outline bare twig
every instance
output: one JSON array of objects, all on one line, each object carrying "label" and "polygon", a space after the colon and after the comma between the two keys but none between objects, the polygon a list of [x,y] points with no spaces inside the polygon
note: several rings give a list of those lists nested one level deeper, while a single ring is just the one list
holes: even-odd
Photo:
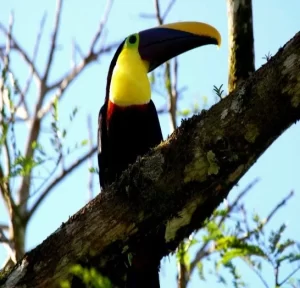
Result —
[{"label": "bare twig", "polygon": [[269,288],[269,285],[268,284],[261,273],[254,267],[250,261],[247,261],[247,259],[244,259],[247,264],[250,268],[259,278],[262,282],[266,288]]},{"label": "bare twig", "polygon": [[276,205],[265,219],[266,220],[263,220],[258,228],[260,230],[268,223],[277,211],[278,210],[283,207],[292,196],[294,196],[294,191],[291,191],[287,196],[283,198],[283,200]]},{"label": "bare twig", "polygon": [[[90,149],[92,150],[94,145],[93,144],[93,138],[92,119],[90,113],[87,118],[87,124],[88,128],[89,140]],[[91,172],[87,175],[89,175],[88,187],[89,193],[89,201],[93,199],[93,173]],[[93,167],[93,158],[91,157],[89,157],[89,161],[88,165],[90,169],[91,168]]]},{"label": "bare twig", "polygon": [[[165,67],[165,86],[167,90],[169,98],[169,111],[171,128],[171,132],[175,130],[177,126],[176,116],[177,108],[177,101],[178,97],[177,86],[177,80],[178,72],[177,74],[178,67],[178,63],[176,57],[174,60],[174,78],[176,79],[172,79],[171,70],[171,63],[170,61],[166,62]],[[159,4],[159,0],[154,0],[155,8],[155,15],[159,25],[162,25],[164,21],[164,17],[161,16],[160,6]],[[167,12],[168,14],[170,10],[175,1],[171,1],[168,7]]]},{"label": "bare twig", "polygon": [[[169,106],[171,121],[171,125],[172,130],[175,130],[177,126],[176,116],[177,112],[177,108],[178,94],[177,84],[178,80],[178,63],[177,58],[174,58],[173,63],[173,78],[171,90],[169,88]],[[167,76],[171,77],[171,74],[169,70],[167,69],[169,75]],[[168,66],[169,65],[165,66],[168,67]]]},{"label": "bare twig", "polygon": [[277,263],[274,268],[275,280],[275,287],[279,287],[279,279],[278,281],[279,277],[279,273],[280,263]]},{"label": "bare twig", "polygon": [[[4,64],[6,69],[8,70],[9,68],[10,52],[11,48],[12,36],[12,32],[14,21],[14,17],[13,13],[11,13],[9,19],[9,24],[7,36],[6,49],[6,53],[5,62]],[[1,28],[1,23],[0,26]]]},{"label": "bare twig", "polygon": [[154,19],[157,17],[155,15],[147,13],[141,13],[140,12],[139,17],[147,19]]},{"label": "bare twig", "polygon": [[3,230],[8,230],[9,228],[9,226],[5,224],[1,224],[0,222],[0,230],[5,231]]},{"label": "bare twig", "polygon": [[64,0],[57,0],[57,4],[56,13],[53,31],[52,34],[51,45],[47,63],[46,66],[45,72],[43,77],[43,81],[46,83],[48,78],[49,72],[52,65],[53,58],[56,48],[57,36],[59,28],[60,21],[62,10],[62,4]]},{"label": "bare twig", "polygon": [[48,87],[47,90],[50,91],[57,88],[58,90],[57,92],[52,98],[44,107],[40,109],[39,114],[39,118],[43,118],[45,114],[47,114],[50,110],[53,104],[56,97],[61,98],[64,92],[68,87],[76,78],[88,65],[89,64],[96,60],[101,55],[109,52],[116,48],[119,44],[121,42],[116,42],[104,48],[100,49],[97,53],[98,54],[92,54],[87,56],[73,69],[66,75],[59,80]]},{"label": "bare twig", "polygon": [[[28,55],[25,51],[19,44],[13,36],[14,35],[10,35],[11,41],[11,47],[9,48],[16,50],[22,56],[24,60],[32,70],[35,77],[40,81],[40,79],[41,79],[36,67]],[[9,34],[9,33],[6,29],[2,23],[0,23],[0,29],[7,37]]]},{"label": "bare twig", "polygon": [[160,9],[159,0],[154,0],[156,16],[157,22],[158,20],[159,25],[162,25],[163,24],[163,20],[161,16]]},{"label": "bare twig", "polygon": [[[38,32],[35,44],[32,59],[32,63],[33,61],[34,65],[37,57],[40,44],[41,37],[43,33],[45,23],[46,19],[47,13],[45,12],[42,18],[40,23],[40,27]],[[26,106],[26,103],[24,97],[28,92],[28,90],[32,81],[33,73],[33,71],[31,67],[30,70],[29,75],[23,90],[22,93],[23,97],[22,101],[24,104],[27,113],[28,115],[28,110]]]},{"label": "bare twig", "polygon": [[0,243],[3,242],[1,243],[5,243],[9,244],[11,242],[9,240],[5,235],[2,229],[0,227]]},{"label": "bare twig", "polygon": [[54,168],[50,171],[48,171],[48,175],[39,186],[36,190],[29,195],[27,199],[26,199],[21,203],[19,204],[20,206],[26,204],[27,200],[31,197],[32,197],[37,194],[41,190],[54,174],[57,170],[59,166],[60,162],[62,158],[62,157],[61,153],[56,161]]},{"label": "bare twig", "polygon": [[294,274],[300,270],[300,266],[299,266],[296,268],[289,274],[279,283],[278,282],[278,287],[282,286],[282,285],[290,279]]},{"label": "bare twig", "polygon": [[171,0],[168,5],[164,13],[163,12],[162,20],[164,21],[171,10],[171,9],[175,3],[177,1],[175,0]]},{"label": "bare twig", "polygon": [[75,169],[79,167],[82,163],[90,157],[97,151],[97,147],[94,147],[94,148],[72,164],[71,166],[61,172],[61,174],[55,178],[51,184],[46,188],[45,189],[40,196],[36,201],[33,206],[27,214],[26,218],[27,222],[36,210],[39,205],[54,187],[62,181],[69,174]]},{"label": "bare twig", "polygon": [[103,17],[102,15],[102,20],[100,21],[98,29],[91,43],[90,49],[90,53],[91,55],[94,51],[95,47],[97,43],[101,37],[102,33],[108,18],[108,16],[110,12],[113,2],[113,0],[107,0],[105,9],[104,10]]}]

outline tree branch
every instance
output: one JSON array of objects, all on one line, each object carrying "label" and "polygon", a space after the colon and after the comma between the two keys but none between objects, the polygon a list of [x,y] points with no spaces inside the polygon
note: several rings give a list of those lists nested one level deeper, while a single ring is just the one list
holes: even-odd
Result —
[{"label": "tree branch", "polygon": [[[53,60],[53,56],[56,45],[56,40],[59,27],[61,10],[63,0],[58,0],[55,22],[49,56],[44,77],[39,83],[38,88],[39,88],[38,97],[30,130],[25,154],[27,158],[31,158],[33,154],[32,143],[37,141],[40,131],[41,120],[50,109],[54,101],[54,98],[58,97],[60,99],[63,94],[69,85],[89,64],[97,59],[100,55],[110,51],[111,50],[116,47],[117,43],[107,47],[100,47],[100,49],[94,53],[89,53],[87,57],[68,74],[62,78],[54,85],[50,86],[46,83],[50,67]],[[23,178],[20,188],[18,192],[21,203],[25,203],[29,196],[29,189],[31,181],[31,175]],[[58,88],[58,91],[54,97],[42,108],[43,101],[46,94],[51,90],[57,88]],[[22,213],[26,215],[26,205],[22,205]],[[104,16],[105,19],[108,16]]]},{"label": "tree branch", "polygon": [[243,1],[237,0],[227,0],[228,14],[229,45],[229,69],[228,88],[230,93],[233,90],[244,81],[255,71],[254,60],[254,43],[253,28],[252,5],[252,0],[247,0]]},{"label": "tree branch", "polygon": [[[176,129],[177,125],[176,117],[177,107],[177,103],[178,95],[177,86],[178,78],[177,80],[178,75],[177,70],[178,72],[178,63],[176,58],[172,61],[174,61],[174,75],[173,73],[174,79],[172,79],[171,68],[171,61],[167,61],[164,65],[165,69],[165,76],[164,74],[165,80],[165,87],[167,91],[168,95],[169,105],[169,111],[171,128],[171,132],[172,132]],[[168,14],[175,1],[171,1],[169,4],[164,17],[161,16],[161,14],[159,0],[154,0],[155,8],[155,14],[158,24],[161,25],[164,23],[165,16]]]},{"label": "tree branch", "polygon": [[[34,75],[37,79],[39,81],[41,80],[40,76],[34,64],[28,55],[25,51],[19,44],[13,36],[14,35],[10,35],[12,43],[10,48],[16,50],[23,58],[33,72]],[[0,23],[0,29],[8,38],[8,32],[2,23]]]},{"label": "tree branch", "polygon": [[260,271],[254,267],[250,261],[245,261],[245,262],[252,271],[256,274],[263,284],[264,284],[265,288],[269,288],[270,287],[264,278],[261,272],[262,271]]},{"label": "tree branch", "polygon": [[110,12],[113,2],[113,0],[107,0],[106,6],[103,14],[102,19],[99,24],[99,27],[91,43],[90,50],[90,54],[94,53],[95,51],[94,52],[97,43],[100,39],[104,28],[108,18],[108,16]]},{"label": "tree branch", "polygon": [[[87,118],[87,126],[89,138],[89,145],[91,150],[92,150],[94,145],[93,142],[93,134],[92,118],[90,114],[89,114]],[[93,178],[93,173],[90,172],[88,178],[88,188],[89,192],[88,197],[88,201],[92,200],[93,198],[93,189],[94,185],[93,182],[94,176]],[[89,164],[88,162],[89,169],[92,169],[93,167],[93,160],[92,155],[90,156],[88,160],[89,160]]]},{"label": "tree branch", "polygon": [[[37,57],[41,39],[43,32],[46,19],[46,13],[44,13],[40,23],[40,27],[38,32],[34,48],[32,59],[34,65]],[[28,90],[32,81],[33,71],[31,67],[30,70],[29,75],[23,90],[22,93],[23,97],[22,101],[24,104],[27,113],[28,115],[28,111],[24,97],[25,97],[28,92]]]},{"label": "tree branch", "polygon": [[60,21],[62,10],[62,4],[64,0],[57,0],[57,4],[56,13],[53,31],[52,34],[51,45],[45,71],[43,78],[43,80],[46,84],[48,78],[49,72],[52,65],[53,58],[56,48],[57,36],[59,28]]},{"label": "tree branch", "polygon": [[166,227],[165,240],[161,248],[161,257],[173,251],[183,239],[202,226],[204,221],[223,200],[231,189],[272,143],[288,128],[300,118],[300,32],[273,57],[273,58],[233,92],[209,110],[187,120],[164,142],[150,152],[147,156],[140,158],[124,172],[118,181],[110,186],[73,216],[41,244],[24,256],[12,270],[0,282],[3,288],[24,286],[31,287],[57,287],[56,282],[69,277],[68,273],[70,265],[79,261],[84,262],[88,259],[91,265],[96,265],[102,274],[107,276],[118,286],[122,286],[127,268],[129,255],[135,252],[135,248],[140,238],[153,237],[161,227]]},{"label": "tree branch", "polygon": [[43,118],[45,114],[47,114],[50,110],[53,104],[56,97],[60,99],[63,94],[65,91],[69,86],[84,69],[87,68],[88,65],[96,60],[102,55],[111,51],[117,47],[120,43],[121,42],[117,42],[100,49],[95,53],[89,54],[76,66],[69,72],[59,80],[56,82],[47,87],[47,91],[52,91],[50,90],[58,89],[58,90],[55,95],[51,100],[40,109],[38,114],[39,118]]}]

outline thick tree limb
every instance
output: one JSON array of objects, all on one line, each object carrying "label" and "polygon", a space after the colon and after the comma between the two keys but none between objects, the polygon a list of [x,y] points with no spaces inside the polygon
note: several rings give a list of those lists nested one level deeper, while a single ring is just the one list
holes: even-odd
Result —
[{"label": "thick tree limb", "polygon": [[145,157],[141,158],[124,173],[119,180],[104,191],[72,217],[42,243],[23,257],[14,268],[0,283],[4,287],[54,287],[58,281],[67,277],[68,269],[72,263],[88,259],[91,264],[98,263],[103,274],[107,275],[121,286],[129,253],[134,253],[136,243],[158,230],[162,225],[166,225],[165,244],[160,255],[166,255],[193,231],[201,226],[203,222],[227,195],[231,189],[275,139],[300,118],[300,32],[265,65],[256,72],[239,88],[209,110],[186,121],[169,138]]}]

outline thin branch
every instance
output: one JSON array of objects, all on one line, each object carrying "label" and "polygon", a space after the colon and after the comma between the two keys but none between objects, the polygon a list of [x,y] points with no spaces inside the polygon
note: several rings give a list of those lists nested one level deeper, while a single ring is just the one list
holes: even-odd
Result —
[{"label": "thin branch", "polygon": [[[176,116],[177,112],[178,91],[177,87],[178,77],[178,62],[177,58],[174,58],[173,65],[173,76],[172,83],[169,84],[173,86],[169,88],[169,106],[171,121],[172,126],[172,130],[175,130],[177,126]],[[170,78],[171,76],[171,74],[169,70],[171,68],[167,66],[165,67],[169,68],[165,70],[167,70],[169,75]]]},{"label": "thin branch", "polygon": [[297,272],[300,270],[300,266],[299,266],[295,269],[289,274],[278,284],[280,288],[280,286],[281,286],[287,281]]},{"label": "thin branch", "polygon": [[25,199],[19,204],[20,206],[25,204],[30,197],[32,197],[38,193],[44,186],[54,174],[57,170],[60,162],[62,158],[62,155],[60,154],[57,160],[56,160],[54,168],[50,171],[47,170],[48,173],[49,171],[48,175],[39,186],[39,187],[28,196],[29,197]]},{"label": "thin branch", "polygon": [[269,286],[267,282],[265,280],[260,272],[256,269],[255,268],[251,263],[252,262],[250,262],[245,259],[244,259],[247,264],[251,269],[259,278],[262,282],[266,288],[269,288]]},{"label": "thin branch", "polygon": [[280,287],[278,286],[279,282],[278,284],[279,280],[278,282],[279,277],[279,273],[280,263],[276,263],[278,264],[274,266],[276,267],[272,267],[274,268],[275,280],[275,287]]},{"label": "thin branch", "polygon": [[0,222],[0,230],[5,231],[3,230],[8,230],[9,228],[9,226],[5,224],[1,224]]},{"label": "thin branch", "polygon": [[53,90],[57,88],[58,90],[57,92],[49,102],[41,109],[40,110],[38,114],[39,118],[43,118],[45,114],[47,114],[50,110],[53,104],[56,97],[60,99],[63,93],[68,87],[76,78],[88,65],[89,64],[96,60],[101,55],[105,53],[107,53],[114,49],[118,46],[120,42],[116,42],[106,47],[101,49],[95,54],[91,54],[87,56],[75,67],[58,81],[49,86],[47,89],[49,91]]},{"label": "thin branch", "polygon": [[155,19],[156,17],[157,16],[152,14],[146,13],[141,13],[140,12],[139,17],[146,19]]},{"label": "thin branch", "polygon": [[0,227],[0,244],[1,242],[4,243],[9,244],[11,242],[5,235],[2,229]]},{"label": "thin branch", "polygon": [[[22,56],[24,60],[32,70],[35,77],[40,81],[41,79],[36,67],[35,66],[30,58],[23,48],[22,48],[13,36],[14,35],[10,35],[11,39],[11,46],[10,48],[15,50]],[[0,29],[7,37],[9,34],[8,32],[2,23],[0,21]]]},{"label": "thin branch", "polygon": [[175,4],[176,0],[171,0],[168,5],[164,13],[163,12],[162,20],[164,21],[171,10],[172,6]]},{"label": "thin branch", "polygon": [[52,65],[53,57],[56,49],[57,35],[58,33],[61,16],[62,10],[62,6],[63,0],[57,0],[57,4],[56,13],[53,31],[52,34],[51,45],[47,63],[45,71],[43,78],[43,80],[46,84],[46,82],[48,78],[49,72]]},{"label": "thin branch", "polygon": [[108,18],[108,16],[110,12],[113,2],[113,0],[107,0],[105,9],[104,10],[103,17],[102,15],[102,20],[100,21],[98,29],[91,43],[90,49],[90,53],[88,54],[92,54],[94,51],[95,47],[97,43],[101,37],[102,33]]},{"label": "thin branch", "polygon": [[[42,18],[40,23],[40,27],[38,32],[35,44],[32,58],[32,62],[35,64],[36,59],[38,54],[39,46],[40,48],[41,37],[43,33],[45,23],[47,15],[47,13],[45,12]],[[30,67],[30,72],[22,93],[23,97],[26,95],[32,81],[33,73],[33,71]],[[27,113],[28,115],[28,109],[27,109],[25,100],[24,97],[22,102],[24,103]]]},{"label": "thin branch", "polygon": [[158,21],[159,25],[162,25],[163,24],[163,20],[161,16],[160,9],[159,0],[154,0],[155,8],[155,12],[156,12],[155,14],[156,18]]},{"label": "thin branch", "polygon": [[[87,120],[87,125],[89,137],[89,141],[90,149],[92,150],[94,145],[93,144],[93,134],[92,119],[90,114],[89,113]],[[93,178],[94,180],[93,173],[91,172],[89,172],[88,188],[89,192],[89,201],[93,199]],[[88,164],[89,168],[92,168],[93,166],[93,158],[91,157],[88,158],[89,162]]]},{"label": "thin branch", "polygon": [[294,191],[291,191],[287,196],[283,198],[283,200],[276,205],[269,214],[266,218],[266,219],[261,222],[259,228],[260,231],[271,219],[277,211],[278,210],[284,206],[289,199],[293,196],[294,196]]},{"label": "thin branch", "polygon": [[[177,79],[171,79],[171,65],[169,60],[164,66],[165,66],[165,86],[168,93],[169,99],[169,111],[171,128],[171,132],[172,132],[176,129],[177,125],[176,117],[177,107],[177,100],[178,96],[177,89]],[[155,8],[155,14],[159,25],[162,25],[164,21],[163,17],[161,15],[159,0],[154,0]],[[178,67],[178,64],[176,58],[174,60],[174,78],[177,78],[178,75],[177,71]],[[173,0],[169,5],[171,8],[174,3],[173,2],[172,4]],[[174,80],[174,84],[173,82],[172,80]]]},{"label": "thin branch", "polygon": [[[13,13],[11,13],[9,19],[9,24],[7,37],[6,48],[6,56],[5,60],[6,60],[4,64],[6,69],[8,70],[9,66],[10,54],[12,38],[12,32],[14,21],[14,17]],[[0,26],[1,28],[1,24],[0,22]]]},{"label": "thin branch", "polygon": [[56,185],[60,183],[63,179],[75,169],[79,167],[82,163],[90,157],[97,151],[97,147],[94,147],[94,148],[72,164],[71,166],[61,172],[61,174],[55,178],[51,184],[46,188],[45,189],[40,196],[36,201],[33,206],[27,214],[26,217],[26,221],[28,221],[33,214],[35,212],[39,205],[49,193],[52,189],[56,187]]}]

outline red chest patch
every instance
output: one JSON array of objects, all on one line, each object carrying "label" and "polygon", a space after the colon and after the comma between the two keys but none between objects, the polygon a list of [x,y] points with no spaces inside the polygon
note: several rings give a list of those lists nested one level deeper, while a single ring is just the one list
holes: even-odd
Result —
[{"label": "red chest patch", "polygon": [[138,105],[124,106],[120,106],[116,104],[115,104],[109,100],[108,102],[107,115],[107,121],[109,121],[111,117],[114,113],[121,113],[126,110],[131,109],[135,110],[136,109],[141,111],[145,111],[147,109],[148,105],[149,104]]}]

